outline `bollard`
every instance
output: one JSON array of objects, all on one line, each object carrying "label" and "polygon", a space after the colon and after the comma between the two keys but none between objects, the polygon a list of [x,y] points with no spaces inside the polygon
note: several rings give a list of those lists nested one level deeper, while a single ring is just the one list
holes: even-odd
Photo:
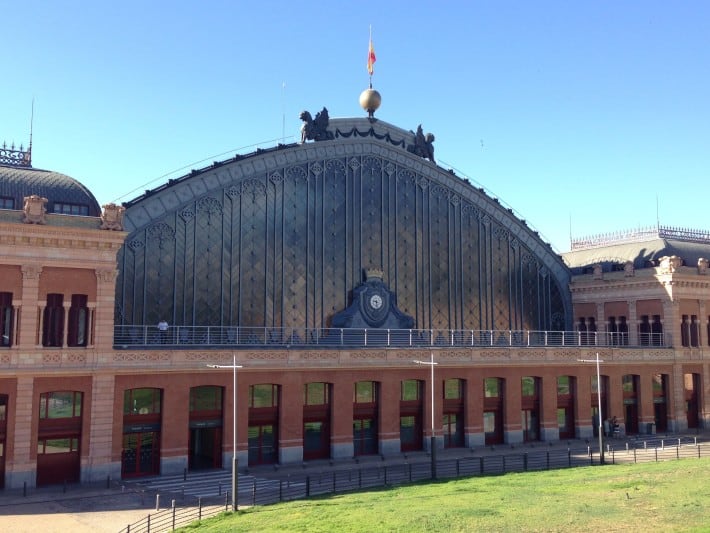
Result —
[{"label": "bollard", "polygon": [[198,520],[201,521],[202,517],[202,501],[201,497],[198,497]]},{"label": "bollard", "polygon": [[172,506],[172,529],[174,532],[175,528],[175,523],[176,507],[176,503],[174,499],[173,498],[171,508]]},{"label": "bollard", "polygon": [[110,488],[110,484],[111,478],[110,480],[110,475],[107,475],[106,488],[108,489]]},{"label": "bollard", "polygon": [[187,468],[184,468],[183,477],[183,481],[186,481],[187,477]]},{"label": "bollard", "polygon": [[156,494],[156,511],[159,511],[160,509],[160,494]]},{"label": "bollard", "polygon": [[26,497],[27,495],[27,483],[25,480],[23,483],[23,497]]},{"label": "bollard", "polygon": [[222,492],[222,487],[221,482],[219,482],[218,489],[218,495],[221,496]]}]

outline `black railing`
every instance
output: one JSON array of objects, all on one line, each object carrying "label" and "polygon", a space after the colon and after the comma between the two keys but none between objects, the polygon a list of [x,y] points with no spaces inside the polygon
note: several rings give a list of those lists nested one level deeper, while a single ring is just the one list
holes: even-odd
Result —
[{"label": "black railing", "polygon": [[[330,472],[326,469],[313,473],[296,473],[272,479],[257,476],[239,483],[239,505],[244,506],[261,506],[331,494],[413,483],[433,479],[432,464],[429,460],[407,461],[405,457],[402,461],[379,465],[359,466],[355,468],[333,468]],[[437,460],[435,479],[449,479],[496,475],[515,472],[539,471],[600,465],[598,450],[591,447],[565,448],[557,447],[549,450],[525,451],[496,454],[476,455],[473,449],[470,456]],[[697,438],[681,437],[618,443],[618,449],[607,442],[606,449],[606,463],[635,463],[710,457],[710,446],[706,443],[699,443]],[[205,507],[206,498],[188,499],[177,494],[173,495],[181,502],[178,507],[173,499],[171,507],[149,515],[142,520],[123,529],[121,533],[168,531],[229,509],[230,494],[226,493],[209,499],[210,505]]]},{"label": "black railing", "polygon": [[[116,325],[114,329],[114,347],[121,348],[136,346],[165,345],[178,348],[190,348],[195,346],[286,347],[316,346],[329,347],[447,347],[519,347],[600,346],[605,347],[630,346],[628,334],[599,332],[560,331],[506,330],[370,329],[346,328],[278,328],[227,326],[169,326],[164,331],[153,325]],[[638,345],[666,346],[667,338],[662,334],[647,334]]]}]

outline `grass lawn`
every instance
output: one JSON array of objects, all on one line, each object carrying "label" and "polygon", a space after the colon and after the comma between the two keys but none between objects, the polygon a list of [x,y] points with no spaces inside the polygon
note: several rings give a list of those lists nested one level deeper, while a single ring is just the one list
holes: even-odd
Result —
[{"label": "grass lawn", "polygon": [[604,532],[631,531],[658,532],[679,531],[710,532],[710,459],[684,459],[678,461],[569,469],[472,478],[396,487],[251,508],[206,520],[181,531],[196,529],[200,532],[248,531],[359,532],[424,532],[525,531]]}]

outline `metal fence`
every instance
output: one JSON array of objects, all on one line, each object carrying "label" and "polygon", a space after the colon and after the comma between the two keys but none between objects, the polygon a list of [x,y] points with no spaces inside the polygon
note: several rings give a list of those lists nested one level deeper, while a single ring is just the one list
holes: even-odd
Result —
[{"label": "metal fence", "polygon": [[[248,484],[239,483],[239,506],[260,506],[324,495],[419,482],[435,479],[439,480],[578,467],[600,465],[599,451],[588,447],[514,452],[478,455],[473,450],[470,456],[439,460],[434,465],[429,461],[387,463],[349,468],[334,468],[329,471],[293,473],[276,479],[253,478]],[[638,463],[693,458],[710,457],[710,445],[698,442],[697,436],[633,441],[622,443],[606,443],[606,464]],[[177,496],[183,503],[178,507],[173,499],[171,507],[149,515],[144,519],[123,529],[120,533],[144,533],[168,531],[229,510],[231,503],[229,491],[223,495],[208,499],[204,498],[188,502],[189,498]]]},{"label": "metal fence", "polygon": [[[251,348],[280,346],[365,347],[484,347],[598,346],[609,347],[630,345],[629,333],[607,332],[511,330],[364,329],[354,328],[276,328],[229,326],[168,326],[167,330],[161,330],[155,325],[115,325],[114,330],[114,345],[117,349],[138,346],[163,345],[180,348],[191,348],[197,345],[224,346],[239,346]],[[662,333],[644,333],[639,338],[639,346],[665,346],[670,339]]]}]

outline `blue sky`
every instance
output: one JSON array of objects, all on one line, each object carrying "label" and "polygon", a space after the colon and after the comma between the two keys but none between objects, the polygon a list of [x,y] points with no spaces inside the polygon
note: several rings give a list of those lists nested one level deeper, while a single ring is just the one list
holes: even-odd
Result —
[{"label": "blue sky", "polygon": [[569,238],[660,224],[674,227],[709,228],[710,126],[710,3],[699,1],[540,1],[356,2],[334,1],[136,1],[0,0],[0,40],[4,61],[0,81],[0,141],[28,144],[32,98],[34,102],[33,166],[69,174],[91,189],[101,204],[132,199],[147,189],[215,161],[298,138],[300,111],[328,108],[331,117],[364,116],[357,99],[367,84],[366,57],[370,25],[377,57],[373,84],[384,100],[376,116],[401,128],[435,133],[436,162],[486,189],[534,227],[559,253],[569,249]]}]

